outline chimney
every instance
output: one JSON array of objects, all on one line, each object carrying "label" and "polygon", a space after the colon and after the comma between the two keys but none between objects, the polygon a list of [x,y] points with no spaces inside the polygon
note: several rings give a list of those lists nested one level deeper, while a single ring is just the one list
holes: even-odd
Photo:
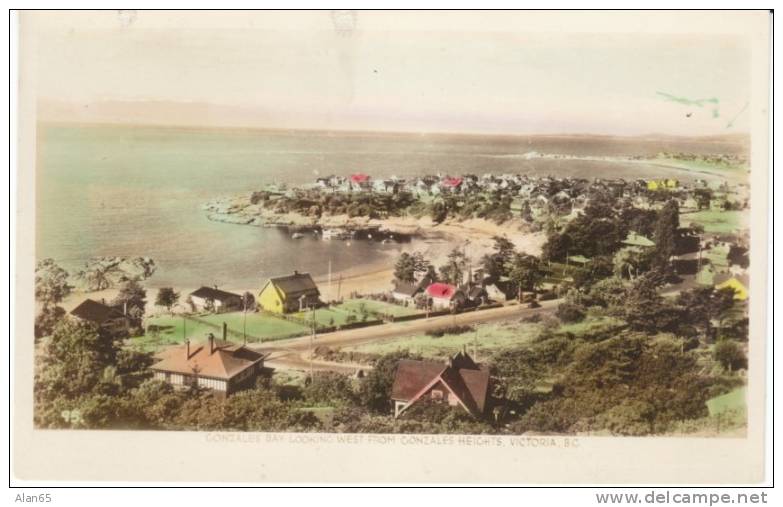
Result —
[{"label": "chimney", "polygon": [[294,270],[294,273],[293,271],[294,276],[298,276],[299,274],[298,270]]},{"label": "chimney", "polygon": [[222,339],[223,341],[227,341],[227,325],[224,321],[222,327]]},{"label": "chimney", "polygon": [[189,360],[190,356],[190,340],[188,339],[185,340],[186,350],[186,359]]},{"label": "chimney", "polygon": [[126,315],[127,317],[127,302],[126,300],[123,304],[123,315]]},{"label": "chimney", "polygon": [[216,291],[218,288],[218,286],[219,285],[215,284],[214,283],[213,287]]},{"label": "chimney", "polygon": [[214,351],[214,342],[215,338],[213,334],[211,333],[210,333],[208,338],[209,340],[209,345],[210,355],[212,355]]}]

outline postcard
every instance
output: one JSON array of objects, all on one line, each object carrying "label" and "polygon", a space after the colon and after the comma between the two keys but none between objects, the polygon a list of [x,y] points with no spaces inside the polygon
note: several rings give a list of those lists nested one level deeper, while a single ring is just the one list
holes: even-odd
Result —
[{"label": "postcard", "polygon": [[767,336],[770,14],[758,11],[102,11],[24,11],[19,14],[19,71],[15,328],[12,334],[14,478],[32,481],[242,483],[757,484],[766,478]]}]

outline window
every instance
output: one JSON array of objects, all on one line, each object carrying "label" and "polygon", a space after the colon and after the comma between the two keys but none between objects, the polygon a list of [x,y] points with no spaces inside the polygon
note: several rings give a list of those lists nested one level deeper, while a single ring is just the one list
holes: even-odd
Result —
[{"label": "window", "polygon": [[431,397],[433,400],[437,400],[439,401],[443,399],[444,394],[442,390],[434,389],[433,389],[431,393]]}]

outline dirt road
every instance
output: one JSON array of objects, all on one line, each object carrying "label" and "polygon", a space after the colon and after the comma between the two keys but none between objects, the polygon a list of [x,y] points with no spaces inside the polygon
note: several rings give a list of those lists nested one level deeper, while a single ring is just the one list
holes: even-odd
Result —
[{"label": "dirt road", "polygon": [[266,364],[273,368],[302,370],[306,371],[311,368],[316,371],[336,371],[342,373],[352,373],[359,369],[368,369],[367,365],[328,362],[324,361],[310,361],[308,357],[311,349],[318,346],[339,347],[357,345],[418,334],[431,330],[456,325],[463,325],[494,322],[520,318],[536,314],[552,314],[560,301],[553,300],[541,302],[541,308],[531,309],[523,305],[511,305],[498,308],[396,323],[391,323],[318,335],[313,339],[308,336],[251,345],[254,349],[269,355]]}]

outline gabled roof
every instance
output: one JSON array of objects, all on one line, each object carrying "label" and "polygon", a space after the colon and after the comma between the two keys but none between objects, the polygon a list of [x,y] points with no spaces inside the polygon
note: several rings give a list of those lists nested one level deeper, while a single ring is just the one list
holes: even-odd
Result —
[{"label": "gabled roof", "polygon": [[461,185],[463,180],[461,177],[451,177],[447,176],[442,179],[441,184],[445,187],[451,188],[455,188]]},{"label": "gabled roof", "polygon": [[426,291],[429,296],[434,298],[449,299],[453,298],[457,291],[456,287],[452,285],[444,283],[437,282],[432,284],[427,287]]},{"label": "gabled roof", "polygon": [[303,295],[321,295],[315,283],[309,273],[302,273],[294,272],[294,274],[280,277],[270,278],[270,282],[287,297],[294,298]]},{"label": "gabled roof", "polygon": [[362,173],[355,173],[350,176],[350,180],[354,183],[365,183],[369,181],[370,177],[369,175]]},{"label": "gabled roof", "polygon": [[151,369],[155,370],[192,375],[197,374],[201,376],[227,380],[233,377],[250,366],[263,359],[263,355],[238,344],[220,340],[214,340],[214,352],[210,353],[210,342],[195,344],[191,343],[189,357],[187,344],[170,347],[157,355],[160,361],[152,365]]},{"label": "gabled roof", "polygon": [[417,400],[439,382],[455,395],[460,404],[470,413],[477,416],[483,414],[486,404],[490,379],[489,372],[486,368],[480,367],[463,351],[453,357],[448,365],[430,361],[404,360],[400,361],[396,373],[391,396],[392,400],[407,402],[409,406]]},{"label": "gabled roof", "polygon": [[98,302],[90,299],[87,299],[71,311],[71,315],[90,322],[100,325],[111,319],[124,317],[123,313],[118,309]]},{"label": "gabled roof", "polygon": [[192,296],[204,299],[211,299],[217,301],[225,301],[242,297],[240,295],[220,290],[213,287],[203,286],[190,294]]},{"label": "gabled roof", "polygon": [[422,290],[419,284],[416,284],[395,280],[394,285],[394,292],[405,295],[411,297],[415,295]]}]

